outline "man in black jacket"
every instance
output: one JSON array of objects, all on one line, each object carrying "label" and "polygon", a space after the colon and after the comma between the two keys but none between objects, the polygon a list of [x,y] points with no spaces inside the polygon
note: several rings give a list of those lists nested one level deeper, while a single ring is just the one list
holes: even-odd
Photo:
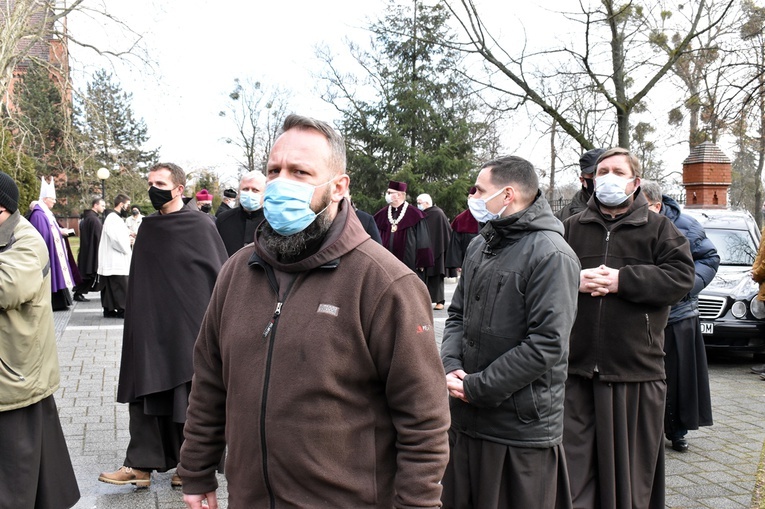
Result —
[{"label": "man in black jacket", "polygon": [[220,216],[224,212],[234,209],[236,206],[237,191],[232,188],[228,188],[223,191],[223,198],[215,214],[216,218]]},{"label": "man in black jacket", "polygon": [[244,246],[253,242],[255,230],[264,218],[262,207],[263,194],[265,190],[266,178],[260,171],[251,171],[242,176],[239,187],[240,206],[224,212],[216,219],[216,227],[222,239],[229,257]]},{"label": "man in black jacket", "polygon": [[569,334],[575,318],[580,265],[575,254],[563,239],[563,228],[539,190],[535,169],[528,161],[511,156],[484,163],[476,181],[476,191],[468,204],[477,221],[488,223],[467,249],[460,279],[448,311],[441,352],[449,390],[452,422],[450,433],[450,458],[443,482],[443,507],[554,509],[571,508],[567,469],[562,448],[564,391]]},{"label": "man in black jacket", "polygon": [[670,308],[693,288],[694,268],[688,241],[667,217],[649,211],[648,202],[640,190],[640,163],[632,153],[622,148],[613,148],[603,153],[597,163],[594,194],[585,210],[565,221],[566,239],[578,256],[582,266],[579,289],[577,318],[571,333],[568,378],[566,383],[564,444],[570,475],[572,499],[575,508],[661,509],[665,507],[663,422],[665,401],[664,332]]}]

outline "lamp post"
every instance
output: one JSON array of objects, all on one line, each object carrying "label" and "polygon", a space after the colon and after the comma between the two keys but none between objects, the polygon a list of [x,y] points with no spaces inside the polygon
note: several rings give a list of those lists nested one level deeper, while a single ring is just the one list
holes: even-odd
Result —
[{"label": "lamp post", "polygon": [[102,199],[106,202],[106,194],[105,188],[106,190],[105,184],[106,180],[110,177],[110,172],[107,168],[103,167],[97,171],[97,176],[101,181],[102,195]]}]

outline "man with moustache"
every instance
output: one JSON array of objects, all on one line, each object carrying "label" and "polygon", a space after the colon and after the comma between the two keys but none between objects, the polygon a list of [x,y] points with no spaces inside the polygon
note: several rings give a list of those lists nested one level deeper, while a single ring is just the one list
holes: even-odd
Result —
[{"label": "man with moustache", "polygon": [[349,508],[408,507],[439,508],[440,484],[448,456],[447,431],[449,423],[444,374],[436,348],[429,294],[417,276],[367,235],[345,196],[350,181],[345,171],[345,142],[327,123],[290,114],[270,154],[264,202],[265,220],[256,232],[254,243],[236,252],[222,270],[196,344],[194,378],[179,469],[188,508],[201,509],[205,499],[211,509],[217,508],[215,465],[227,445],[226,471],[229,507],[345,507]]}]

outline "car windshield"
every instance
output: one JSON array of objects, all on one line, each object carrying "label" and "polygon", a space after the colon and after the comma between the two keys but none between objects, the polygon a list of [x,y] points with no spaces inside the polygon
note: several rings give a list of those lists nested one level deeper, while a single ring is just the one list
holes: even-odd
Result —
[{"label": "car windshield", "polygon": [[721,259],[720,265],[733,265],[750,266],[753,264],[757,251],[757,247],[748,232],[739,230],[706,229],[706,236],[713,242]]}]

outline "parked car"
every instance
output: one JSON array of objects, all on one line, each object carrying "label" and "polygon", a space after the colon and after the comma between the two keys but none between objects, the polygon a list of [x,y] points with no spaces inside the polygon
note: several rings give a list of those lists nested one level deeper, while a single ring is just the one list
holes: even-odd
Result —
[{"label": "parked car", "polygon": [[721,261],[717,276],[699,295],[700,318],[705,345],[708,350],[723,349],[751,351],[761,358],[765,353],[765,303],[757,300],[758,286],[751,278],[751,270],[760,242],[760,231],[753,217],[748,211],[724,209],[703,209],[685,208],[682,212],[697,219],[703,226],[707,236],[715,245]]}]

